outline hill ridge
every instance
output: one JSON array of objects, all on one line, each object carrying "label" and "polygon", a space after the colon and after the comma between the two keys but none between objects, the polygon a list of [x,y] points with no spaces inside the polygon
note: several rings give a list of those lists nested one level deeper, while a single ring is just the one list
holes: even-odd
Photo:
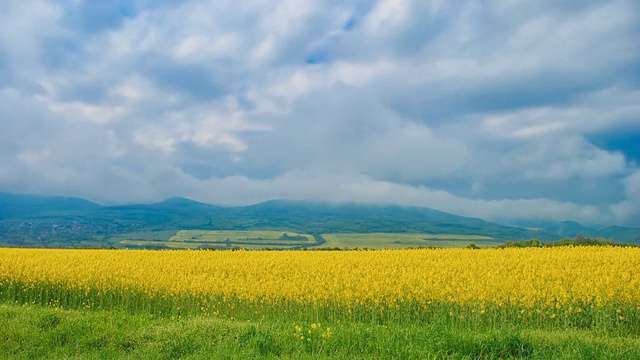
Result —
[{"label": "hill ridge", "polygon": [[[529,239],[534,238],[544,241],[552,241],[575,236],[577,232],[590,236],[600,236],[622,242],[640,243],[640,229],[613,226],[598,230],[585,227],[574,221],[563,221],[544,229],[529,229],[501,224],[477,218],[461,216],[426,207],[391,204],[348,203],[277,199],[246,206],[222,207],[204,203],[182,197],[173,197],[154,203],[104,206],[83,199],[73,198],[37,196],[36,207],[28,206],[34,197],[26,195],[0,193],[0,242],[15,241],[19,238],[44,237],[55,237],[65,241],[60,232],[51,235],[51,223],[59,227],[71,227],[66,233],[81,238],[99,239],[106,241],[116,234],[142,230],[154,231],[188,229],[215,230],[285,230],[315,234],[330,233],[363,233],[386,232],[475,235],[488,236],[500,241]],[[28,219],[30,228],[20,228],[17,224],[23,223]],[[22,198],[25,206],[17,209],[9,204],[20,204]]]}]

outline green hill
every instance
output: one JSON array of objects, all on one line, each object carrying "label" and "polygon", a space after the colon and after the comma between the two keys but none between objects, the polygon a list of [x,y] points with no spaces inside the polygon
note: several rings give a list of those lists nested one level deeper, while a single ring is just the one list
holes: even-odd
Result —
[{"label": "green hill", "polygon": [[497,241],[520,240],[536,238],[542,241],[553,241],[579,234],[612,238],[619,242],[640,243],[640,229],[617,227],[595,230],[576,223],[566,221],[542,230],[535,230],[498,224],[480,219],[460,216],[422,207],[409,206],[274,200],[249,206],[219,207],[183,198],[171,198],[157,203],[110,206],[104,206],[79,198],[54,197],[0,193],[0,245],[10,246],[83,247],[102,247],[111,245],[114,238],[122,239],[123,234],[162,233],[164,237],[179,230],[273,230],[312,234],[369,233],[400,233],[447,234],[491,237]]},{"label": "green hill", "polygon": [[598,236],[598,231],[592,228],[586,227],[574,221],[564,221],[547,227],[546,226],[545,230],[559,234],[568,237],[575,237],[580,234],[588,236]]},{"label": "green hill", "polygon": [[612,226],[600,230],[597,232],[597,236],[614,239],[619,242],[629,243],[640,244],[640,228],[632,228],[617,226]]},{"label": "green hill", "polygon": [[579,235],[582,235],[594,238],[612,239],[620,243],[640,244],[640,228],[633,228],[618,226],[612,226],[600,229],[595,229],[590,227],[586,227],[574,221],[565,221],[545,228],[546,231],[557,233],[565,237],[573,238]]},{"label": "green hill", "polygon": [[100,205],[83,199],[70,197],[50,196],[28,195],[18,194],[0,193],[0,220],[24,217],[30,217],[62,212],[70,213],[73,212],[85,212],[94,210],[100,208]]}]

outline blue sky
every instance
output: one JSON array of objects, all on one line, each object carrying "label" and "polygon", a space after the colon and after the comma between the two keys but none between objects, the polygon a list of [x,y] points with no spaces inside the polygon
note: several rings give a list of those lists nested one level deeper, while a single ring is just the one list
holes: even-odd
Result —
[{"label": "blue sky", "polygon": [[277,198],[419,205],[459,214],[512,223],[575,220],[595,226],[618,224],[640,227],[640,4],[635,0],[588,1],[414,1],[406,0],[370,1],[220,1],[84,1],[8,0],[0,5],[0,191],[79,196],[105,203],[152,201],[179,195],[214,204],[248,204]]}]

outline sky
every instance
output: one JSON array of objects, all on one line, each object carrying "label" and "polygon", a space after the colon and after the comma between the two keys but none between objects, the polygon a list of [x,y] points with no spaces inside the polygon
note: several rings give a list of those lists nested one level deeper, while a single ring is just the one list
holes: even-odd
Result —
[{"label": "sky", "polygon": [[82,197],[106,204],[156,201],[177,195],[212,204],[241,205],[276,199],[417,205],[462,215],[515,224],[573,220],[594,226],[640,226],[640,8],[638,0],[498,0],[492,1],[402,0],[161,1],[1,0],[0,5],[0,191]]}]

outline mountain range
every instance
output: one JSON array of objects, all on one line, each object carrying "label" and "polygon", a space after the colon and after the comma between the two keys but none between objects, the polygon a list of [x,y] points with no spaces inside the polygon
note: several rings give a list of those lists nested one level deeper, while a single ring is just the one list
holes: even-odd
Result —
[{"label": "mountain range", "polygon": [[504,225],[480,219],[460,216],[422,207],[344,203],[331,203],[283,200],[274,200],[248,206],[225,207],[211,205],[183,198],[171,198],[157,203],[110,206],[105,206],[79,198],[0,193],[0,246],[37,246],[64,247],[67,241],[93,241],[106,245],[113,236],[132,232],[198,229],[203,230],[282,230],[312,234],[335,233],[368,233],[379,232],[477,235],[488,236],[500,241],[532,239],[551,241],[579,235],[612,239],[618,242],[640,244],[640,228],[613,226],[601,229],[590,228],[573,221],[563,221],[539,230]]}]

